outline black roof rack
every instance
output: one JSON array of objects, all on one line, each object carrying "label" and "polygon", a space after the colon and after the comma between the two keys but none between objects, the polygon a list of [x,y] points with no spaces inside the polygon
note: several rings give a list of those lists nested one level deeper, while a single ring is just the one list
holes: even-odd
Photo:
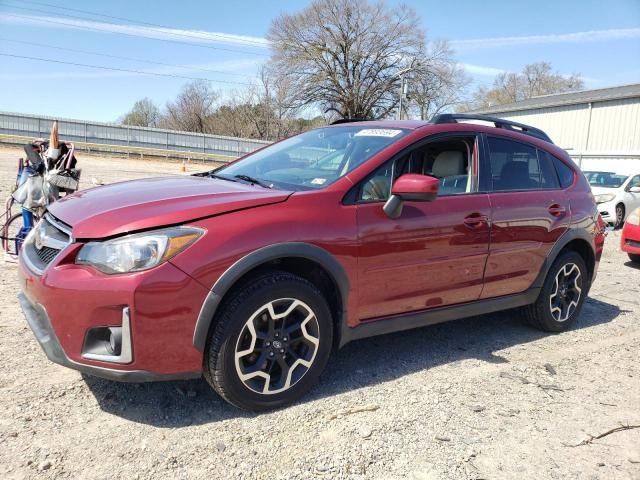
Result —
[{"label": "black roof rack", "polygon": [[458,123],[459,120],[470,120],[485,121],[494,124],[496,128],[501,128],[514,131],[528,135],[553,144],[552,140],[550,138],[544,131],[527,125],[511,121],[495,117],[477,114],[440,114],[434,116],[429,122],[433,124],[454,123]]},{"label": "black roof rack", "polygon": [[346,123],[359,122],[368,121],[368,119],[364,118],[343,118],[334,121],[329,124],[332,125],[336,125]]}]

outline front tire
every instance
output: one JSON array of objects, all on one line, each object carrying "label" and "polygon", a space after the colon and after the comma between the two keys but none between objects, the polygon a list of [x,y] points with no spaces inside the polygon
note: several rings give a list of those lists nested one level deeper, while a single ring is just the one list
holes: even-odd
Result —
[{"label": "front tire", "polygon": [[640,264],[640,254],[636,254],[628,253],[628,256],[631,261],[631,262]]},{"label": "front tire", "polygon": [[614,229],[617,229],[622,228],[623,224],[624,226],[625,214],[625,208],[624,204],[620,203],[616,206],[615,212],[616,216],[615,224],[614,225]]},{"label": "front tire", "polygon": [[557,332],[566,331],[574,325],[579,315],[589,288],[588,272],[583,258],[577,253],[573,251],[568,251],[561,254],[554,262],[550,268],[539,296],[535,303],[525,307],[525,312],[528,322],[533,326],[541,330],[549,332]]},{"label": "front tire", "polygon": [[304,394],[316,383],[328,360],[333,342],[333,323],[329,307],[321,292],[312,284],[299,276],[284,272],[269,272],[241,285],[222,306],[214,328],[211,333],[205,353],[204,376],[217,393],[230,403],[240,408],[253,411],[262,411],[277,408],[294,401]]}]

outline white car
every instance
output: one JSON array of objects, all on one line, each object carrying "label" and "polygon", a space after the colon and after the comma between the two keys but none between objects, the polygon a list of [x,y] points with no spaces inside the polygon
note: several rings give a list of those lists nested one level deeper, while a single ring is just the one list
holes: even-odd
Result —
[{"label": "white car", "polygon": [[635,175],[617,174],[612,172],[600,171],[585,171],[584,174],[590,184],[595,197],[598,209],[604,221],[612,225],[616,228],[622,227],[627,215],[640,206],[640,174]]}]

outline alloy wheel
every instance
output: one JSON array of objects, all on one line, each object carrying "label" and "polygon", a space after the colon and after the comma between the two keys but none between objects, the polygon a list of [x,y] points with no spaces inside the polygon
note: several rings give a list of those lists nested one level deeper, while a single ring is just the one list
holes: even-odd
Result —
[{"label": "alloy wheel", "polygon": [[265,394],[277,394],[289,389],[299,381],[310,369],[317,353],[320,340],[319,335],[320,329],[315,313],[307,304],[299,300],[290,298],[283,298],[268,302],[256,310],[247,321],[239,334],[235,349],[235,365],[237,374],[245,386],[256,393]]},{"label": "alloy wheel", "polygon": [[568,319],[578,306],[580,299],[582,290],[581,285],[581,273],[579,267],[573,263],[567,263],[558,272],[555,278],[554,288],[549,298],[550,310],[554,319],[559,322],[564,322]]}]

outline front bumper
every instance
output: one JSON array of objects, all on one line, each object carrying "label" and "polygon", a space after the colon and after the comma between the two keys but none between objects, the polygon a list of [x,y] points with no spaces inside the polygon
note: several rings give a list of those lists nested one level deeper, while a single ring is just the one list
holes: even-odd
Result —
[{"label": "front bumper", "polygon": [[597,208],[600,214],[605,222],[611,224],[615,224],[616,220],[616,204],[615,200],[608,202],[597,204]]},{"label": "front bumper", "polygon": [[[26,318],[38,341],[51,361],[89,374],[120,381],[148,381],[199,377],[202,371],[202,353],[193,346],[192,339],[197,317],[208,290],[169,262],[143,272],[121,275],[105,275],[89,267],[73,264],[78,244],[70,244],[41,272],[33,271],[23,257],[24,247],[21,251],[18,270],[22,293],[19,298]],[[126,361],[88,355],[88,331],[97,328],[122,326],[125,309],[130,315],[131,359]]]},{"label": "front bumper", "polygon": [[623,231],[621,237],[621,250],[628,253],[640,255],[640,226],[628,224],[630,223],[626,223],[623,228]]},{"label": "front bumper", "polygon": [[52,327],[45,308],[39,304],[32,304],[22,292],[17,296],[26,319],[38,342],[49,359],[54,363],[77,370],[84,373],[111,380],[130,382],[143,382],[165,380],[196,378],[200,377],[200,371],[192,374],[159,374],[143,370],[120,370],[84,364],[73,361],[66,355]]}]

